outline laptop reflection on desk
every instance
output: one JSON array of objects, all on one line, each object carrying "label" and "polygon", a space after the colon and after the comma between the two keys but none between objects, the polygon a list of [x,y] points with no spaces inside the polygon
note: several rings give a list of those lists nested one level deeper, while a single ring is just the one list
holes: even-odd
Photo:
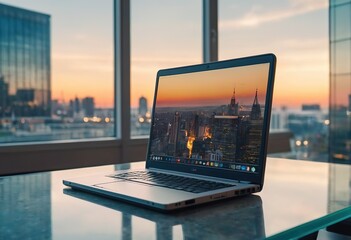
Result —
[{"label": "laptop reflection on desk", "polygon": [[[174,235],[183,236],[183,239],[229,239],[265,239],[265,227],[261,196],[253,195],[238,198],[234,201],[228,200],[217,202],[209,203],[180,211],[176,211],[171,214],[165,214],[157,212],[144,208],[139,208],[129,204],[115,201],[101,197],[67,188],[63,190],[63,194],[106,208],[116,211],[122,214],[122,226],[120,226],[123,231],[115,230],[122,235],[122,239],[126,239],[139,229],[140,225],[154,223],[155,227],[148,230],[150,235],[162,236],[162,239],[177,239]],[[80,215],[74,213],[75,209],[71,209],[69,218],[74,218],[75,214],[80,219]],[[96,218],[104,218],[104,216],[99,216],[100,211],[95,211]],[[133,219],[138,219],[138,221],[133,221]],[[83,220],[77,219],[78,222]]]}]

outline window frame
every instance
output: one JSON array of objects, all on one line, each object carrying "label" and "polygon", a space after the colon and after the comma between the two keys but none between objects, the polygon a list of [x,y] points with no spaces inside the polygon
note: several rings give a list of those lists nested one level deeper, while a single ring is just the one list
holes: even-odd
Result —
[{"label": "window frame", "polygon": [[146,150],[146,139],[131,140],[129,131],[130,123],[130,115],[129,111],[130,99],[130,30],[130,0],[112,0],[113,2],[114,60],[114,91],[115,95],[114,99],[115,103],[115,137],[111,138],[69,140],[27,143],[6,144],[2,144],[0,148],[0,175],[4,175],[31,172],[53,170],[111,164],[122,163],[124,158],[128,160],[124,162],[145,160],[145,154],[139,154]]},{"label": "window frame", "polygon": [[[130,57],[130,0],[113,0],[114,38],[113,42],[114,46],[114,74],[115,127],[115,137],[96,139],[85,139],[42,142],[7,144],[0,145],[0,175],[6,175],[22,173],[64,169],[102,165],[139,161],[145,160],[145,155],[148,141],[147,137],[143,138],[131,138],[130,125],[131,116],[130,109],[130,72],[131,66]],[[203,62],[216,61],[218,58],[218,0],[203,0]],[[282,141],[278,138],[277,142]],[[274,146],[274,142],[270,144]]]}]

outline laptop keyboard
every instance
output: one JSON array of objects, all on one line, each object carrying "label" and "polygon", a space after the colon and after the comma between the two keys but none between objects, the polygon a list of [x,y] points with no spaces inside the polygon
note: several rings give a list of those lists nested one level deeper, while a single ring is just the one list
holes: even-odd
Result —
[{"label": "laptop keyboard", "polygon": [[109,176],[114,178],[127,180],[131,181],[136,182],[158,186],[195,193],[200,193],[228,187],[232,187],[236,185],[225,184],[217,182],[202,180],[186,177],[173,175],[162,173],[151,172],[145,171],[138,171],[134,172],[130,172],[113,175]]}]

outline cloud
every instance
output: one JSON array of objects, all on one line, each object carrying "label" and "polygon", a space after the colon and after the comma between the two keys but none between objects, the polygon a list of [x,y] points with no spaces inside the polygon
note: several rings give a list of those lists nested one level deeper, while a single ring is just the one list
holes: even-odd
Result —
[{"label": "cloud", "polygon": [[255,27],[268,22],[274,22],[300,15],[311,12],[326,8],[328,7],[328,1],[303,0],[289,0],[289,6],[285,6],[281,8],[270,11],[266,11],[262,8],[257,6],[253,6],[250,11],[241,17],[236,19],[224,20],[219,22],[219,27],[223,29],[242,28],[251,27]]}]

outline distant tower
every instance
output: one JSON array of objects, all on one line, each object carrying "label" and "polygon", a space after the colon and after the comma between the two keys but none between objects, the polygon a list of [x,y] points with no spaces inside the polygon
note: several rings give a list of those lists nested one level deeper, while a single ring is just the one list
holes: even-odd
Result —
[{"label": "distant tower", "polygon": [[200,124],[199,116],[200,115],[196,114],[194,119],[193,124],[191,131],[192,132],[194,137],[196,138],[199,137],[199,126],[200,128],[199,122]]},{"label": "distant tower", "polygon": [[0,75],[0,116],[4,116],[7,111],[8,111],[10,107],[8,105],[8,100],[9,96],[8,92],[9,86],[4,80],[4,77]]},{"label": "distant tower", "polygon": [[140,116],[145,116],[147,112],[148,108],[147,110],[147,100],[146,98],[142,96],[142,97],[139,98],[139,107],[138,111]]},{"label": "distant tower", "polygon": [[80,105],[80,99],[79,101],[78,97],[75,97],[73,107],[75,113],[79,113],[80,111],[81,106]]},{"label": "distant tower", "polygon": [[94,99],[93,97],[87,97],[82,100],[82,107],[84,110],[85,116],[88,117],[93,117],[94,115],[95,106]]},{"label": "distant tower", "polygon": [[255,98],[253,103],[250,118],[251,116],[251,120],[259,120],[261,117],[261,108],[259,102],[258,103],[257,88],[256,91]]},{"label": "distant tower", "polygon": [[171,134],[169,139],[169,143],[176,144],[177,144],[178,139],[178,135],[180,127],[180,123],[181,117],[179,112],[175,112],[173,123],[171,126]]},{"label": "distant tower", "polygon": [[228,115],[238,115],[238,103],[236,103],[235,92],[235,87],[233,93],[229,106],[228,107]]},{"label": "distant tower", "polygon": [[212,144],[214,145],[216,149],[221,151],[221,160],[228,161],[232,161],[230,160],[236,159],[236,155],[238,142],[239,127],[242,123],[241,124],[241,119],[237,116],[229,116],[213,115],[212,120],[212,132],[213,134],[211,140]]},{"label": "distant tower", "polygon": [[181,121],[181,116],[179,112],[175,112],[174,117],[173,123],[172,123],[169,125],[170,129],[170,134],[168,140],[168,146],[169,144],[168,150],[168,154],[175,156],[177,155],[177,150],[179,146],[179,137]]}]

